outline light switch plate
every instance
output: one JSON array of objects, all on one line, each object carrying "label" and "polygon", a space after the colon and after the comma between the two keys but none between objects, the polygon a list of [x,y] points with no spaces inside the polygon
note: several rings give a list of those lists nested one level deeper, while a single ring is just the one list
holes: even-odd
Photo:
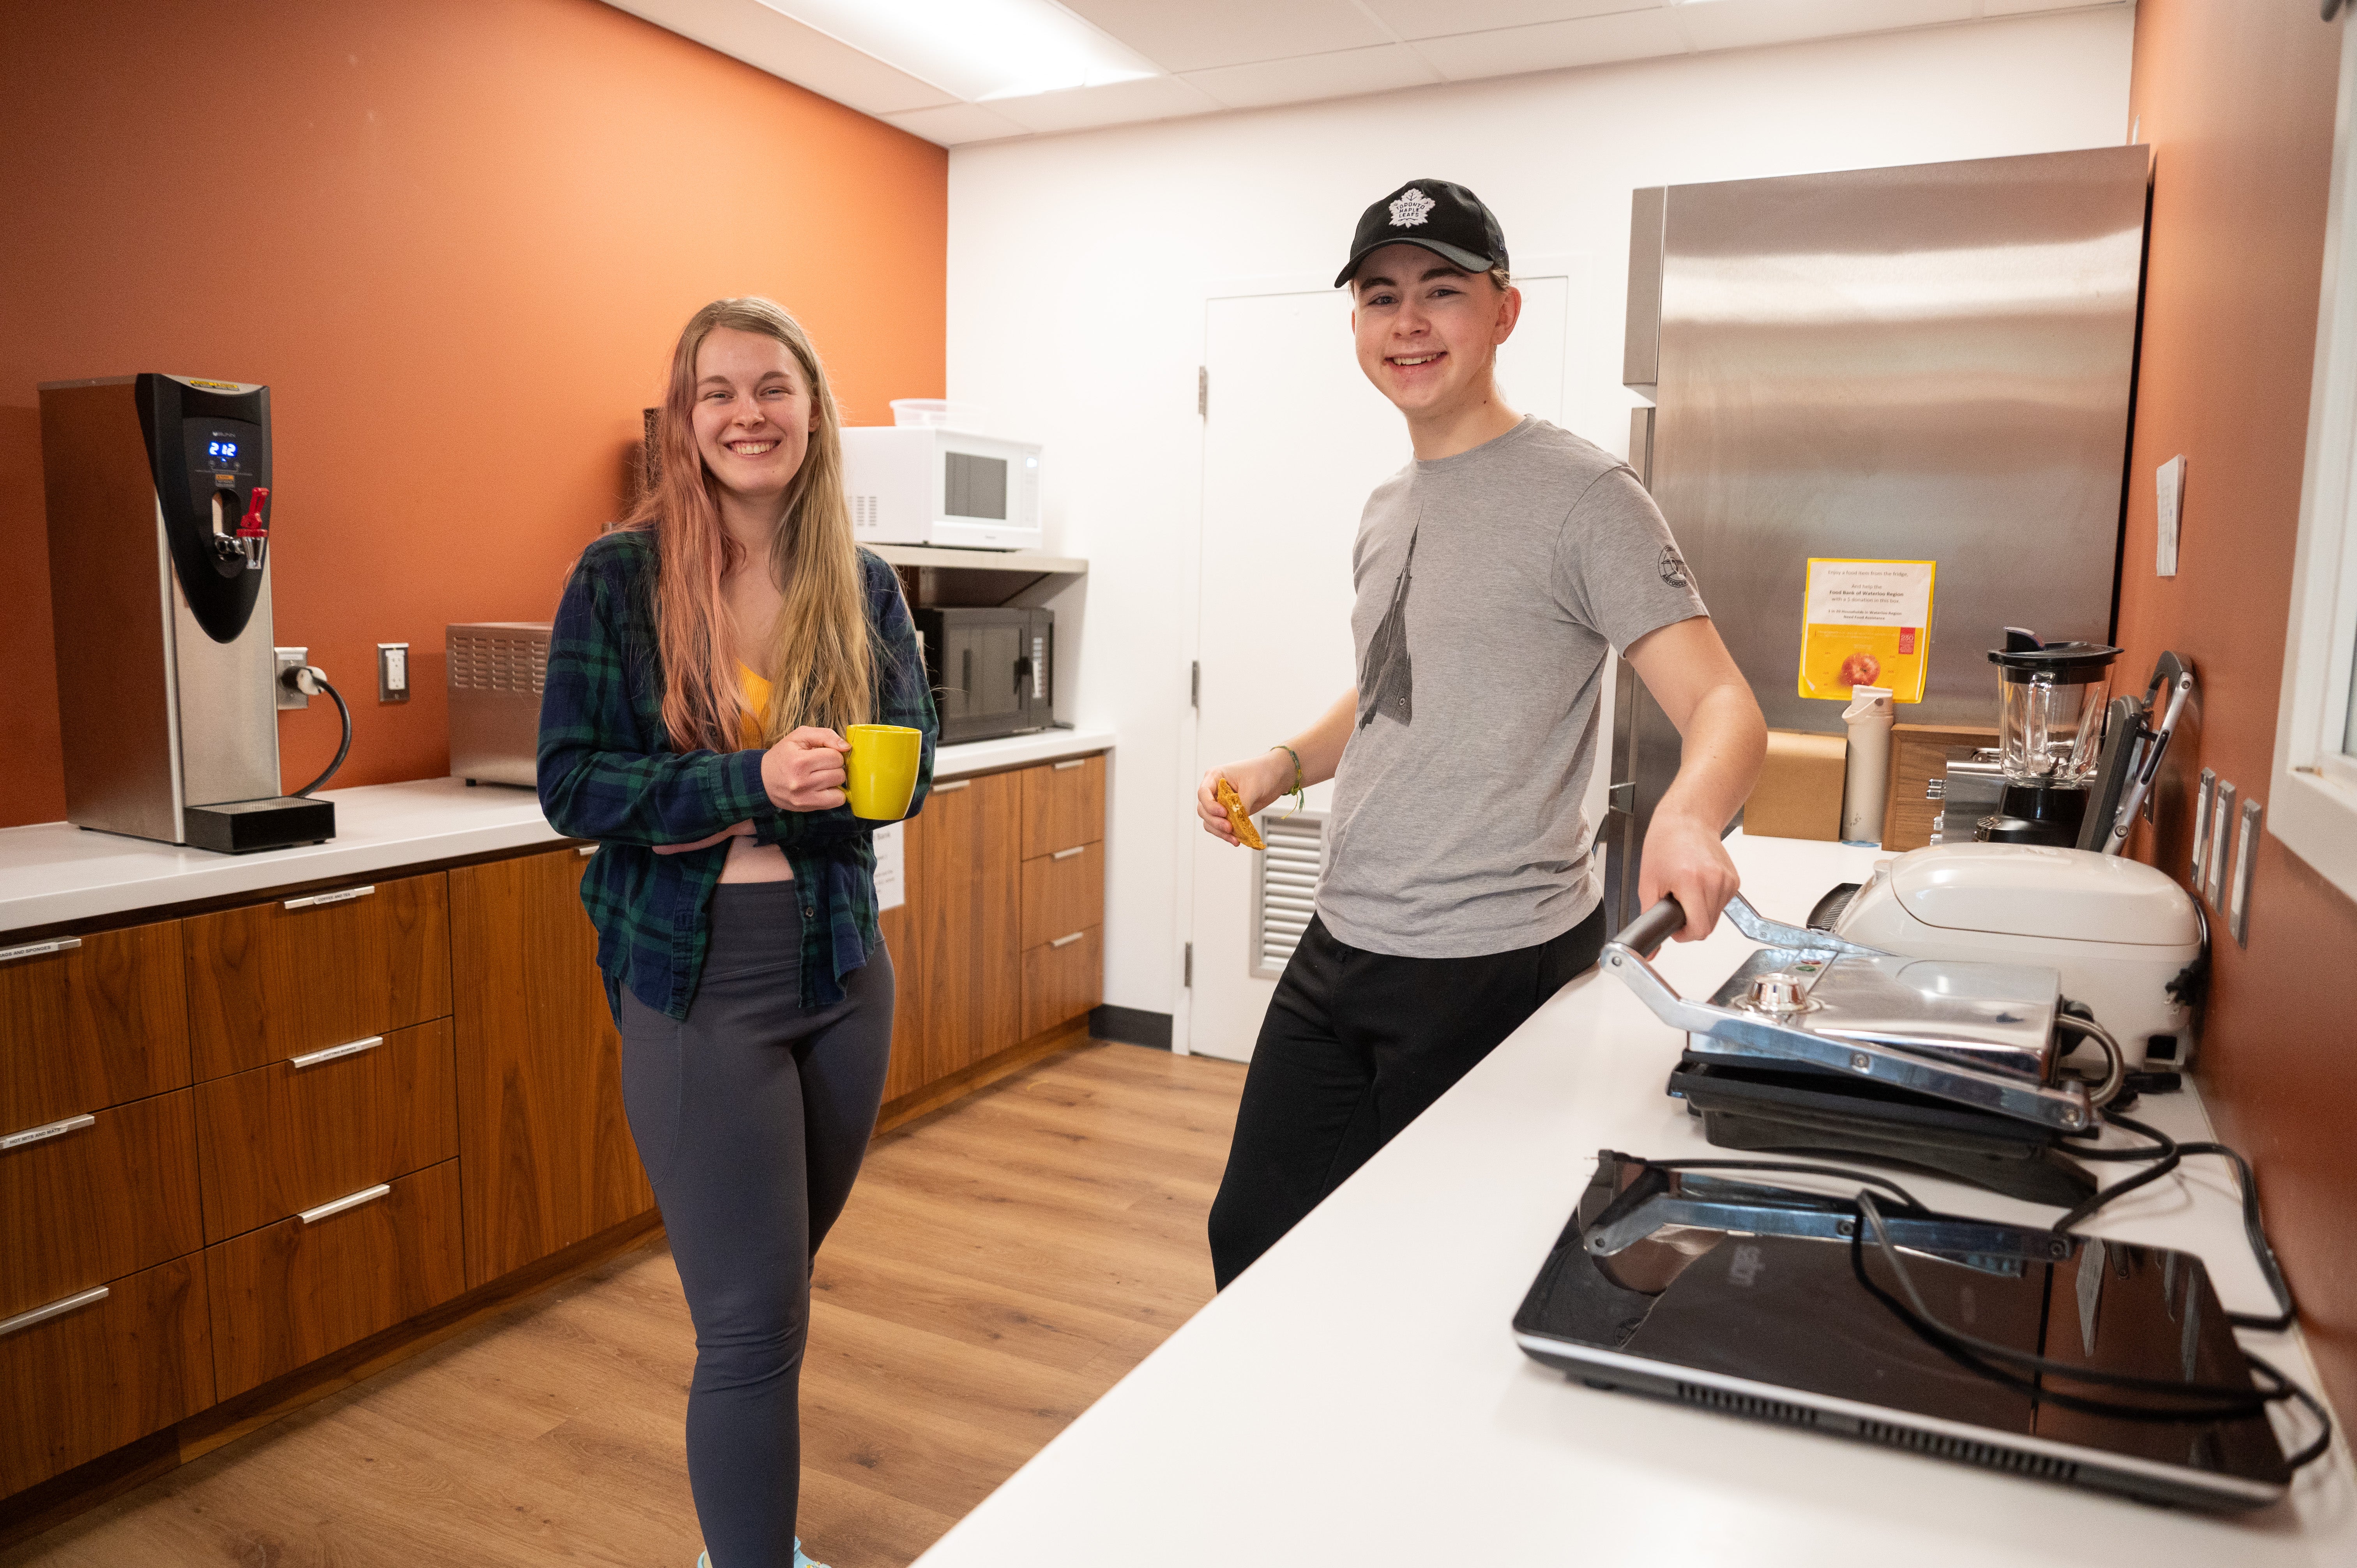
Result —
[{"label": "light switch plate", "polygon": [[307,647],[277,647],[274,649],[274,676],[276,681],[275,707],[281,711],[307,709],[310,702],[309,695],[286,683],[283,678],[287,671],[305,667],[308,662]]},{"label": "light switch plate", "polygon": [[2156,471],[2158,531],[2157,535],[2156,575],[2163,578],[2177,575],[2186,459],[2181,454],[2158,466]]},{"label": "light switch plate", "polygon": [[409,702],[411,693],[410,645],[406,642],[382,642],[377,647],[378,699],[381,703]]}]

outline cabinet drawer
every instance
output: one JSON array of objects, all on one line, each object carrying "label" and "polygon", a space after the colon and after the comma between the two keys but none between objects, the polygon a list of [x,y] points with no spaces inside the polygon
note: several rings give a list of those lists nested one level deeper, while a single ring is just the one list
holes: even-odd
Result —
[{"label": "cabinet drawer", "polygon": [[1023,1036],[1028,1038],[1088,1012],[1102,1001],[1102,928],[1090,928],[1059,946],[1053,941],[1028,949],[1023,957]]},{"label": "cabinet drawer", "polygon": [[447,876],[436,874],[341,888],[186,919],[182,922],[194,1070],[199,1080],[242,1071],[368,1036],[388,1033],[449,1014],[449,958]]},{"label": "cabinet drawer", "polygon": [[93,1113],[89,1125],[67,1128],[38,1142],[0,1152],[0,1317],[5,1317],[193,1251],[202,1243],[191,1090],[183,1090]]},{"label": "cabinet drawer", "polygon": [[1100,755],[1031,768],[1020,772],[1023,789],[1023,858],[1028,859],[1103,839],[1105,757]]},{"label": "cabinet drawer", "polygon": [[0,1135],[182,1087],[191,1081],[178,926],[164,923],[29,944],[1,940],[0,961]]},{"label": "cabinet drawer", "polygon": [[380,1037],[378,1044],[318,1061],[302,1058],[207,1081],[197,1089],[197,1122],[206,1240],[219,1241],[355,1191],[457,1157],[458,1149],[451,1023],[447,1018]]},{"label": "cabinet drawer", "polygon": [[199,1256],[188,1256],[111,1283],[102,1299],[12,1330],[0,1319],[0,1497],[12,1494],[194,1414],[214,1403],[205,1282]]},{"label": "cabinet drawer", "polygon": [[1104,865],[1102,843],[1091,843],[1022,863],[1022,946],[1027,950],[1067,934],[1103,924]]},{"label": "cabinet drawer", "polygon": [[386,1194],[340,1212],[311,1219],[292,1218],[205,1250],[213,1314],[213,1352],[218,1396],[225,1400],[447,1301],[465,1289],[460,1223],[460,1189],[457,1162],[451,1160],[393,1181]]}]

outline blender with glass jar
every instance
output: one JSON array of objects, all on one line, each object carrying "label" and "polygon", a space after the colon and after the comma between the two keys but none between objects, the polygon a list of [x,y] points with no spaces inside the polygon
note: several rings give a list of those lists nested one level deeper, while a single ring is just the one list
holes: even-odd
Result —
[{"label": "blender with glass jar", "polygon": [[1979,841],[2071,847],[2077,844],[2100,757],[2110,668],[2121,650],[2107,645],[2072,641],[2043,643],[2027,628],[2006,628],[2006,646],[1987,655],[2000,669],[2000,748],[2004,787],[1996,814],[1980,821],[1974,835]]}]

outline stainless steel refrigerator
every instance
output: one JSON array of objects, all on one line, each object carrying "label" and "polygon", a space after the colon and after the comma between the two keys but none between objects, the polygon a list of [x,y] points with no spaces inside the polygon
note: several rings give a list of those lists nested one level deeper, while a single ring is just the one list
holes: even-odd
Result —
[{"label": "stainless steel refrigerator", "polygon": [[[1798,694],[1806,564],[1812,556],[1937,561],[1924,696],[1899,709],[1900,722],[1993,725],[1996,685],[1986,655],[2010,624],[2055,639],[2110,639],[2113,625],[2150,173],[2147,148],[2136,146],[1641,189],[1634,196],[1624,382],[1654,403],[1634,411],[1631,460],[1662,508],[1726,643],[1753,686],[1771,728],[1840,733],[1842,703]],[[1641,837],[1678,765],[1679,736],[1624,662],[1616,696],[1611,805],[1605,826],[1607,918],[1615,929],[1635,917]]]}]

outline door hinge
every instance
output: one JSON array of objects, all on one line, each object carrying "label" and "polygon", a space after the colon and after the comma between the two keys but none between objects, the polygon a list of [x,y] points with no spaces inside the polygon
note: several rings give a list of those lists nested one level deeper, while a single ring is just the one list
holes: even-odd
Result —
[{"label": "door hinge", "polygon": [[1192,942],[1184,943],[1182,988],[1191,989],[1193,961]]},{"label": "door hinge", "polygon": [[1200,660],[1190,661],[1190,678],[1189,699],[1190,708],[1200,711]]},{"label": "door hinge", "polygon": [[1208,367],[1199,366],[1198,378],[1198,416],[1207,418],[1208,414]]}]

